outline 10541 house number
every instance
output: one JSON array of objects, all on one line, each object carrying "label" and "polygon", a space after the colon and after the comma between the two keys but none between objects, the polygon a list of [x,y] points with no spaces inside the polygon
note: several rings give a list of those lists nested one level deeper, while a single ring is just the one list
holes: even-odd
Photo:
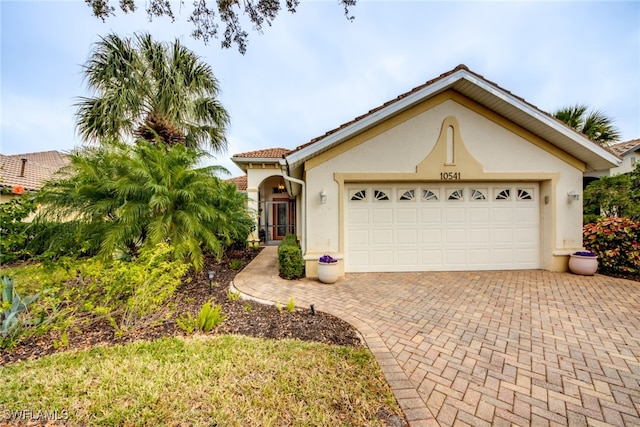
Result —
[{"label": "10541 house number", "polygon": [[440,175],[440,179],[446,181],[460,180],[461,178],[461,173],[459,172],[441,172]]}]

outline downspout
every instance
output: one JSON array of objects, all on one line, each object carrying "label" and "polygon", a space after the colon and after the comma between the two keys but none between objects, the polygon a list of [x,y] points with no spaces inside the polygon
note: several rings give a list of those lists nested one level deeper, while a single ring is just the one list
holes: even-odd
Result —
[{"label": "downspout", "polygon": [[301,215],[302,223],[300,228],[301,234],[301,239],[300,243],[303,256],[305,255],[306,251],[306,221],[307,223],[306,214],[306,190],[305,181],[292,177],[288,175],[288,165],[286,159],[282,158],[280,162],[282,177],[286,180],[291,182],[296,183],[301,185],[302,194],[301,201]]}]

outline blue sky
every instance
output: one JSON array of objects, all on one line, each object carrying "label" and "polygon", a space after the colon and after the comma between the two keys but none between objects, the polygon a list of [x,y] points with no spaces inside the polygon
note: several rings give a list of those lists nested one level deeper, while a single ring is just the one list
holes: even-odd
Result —
[{"label": "blue sky", "polygon": [[67,151],[82,143],[74,133],[75,97],[86,95],[81,69],[99,37],[113,31],[125,37],[148,30],[158,41],[178,38],[210,64],[221,84],[220,100],[232,116],[228,134],[229,152],[212,161],[237,175],[241,172],[229,160],[231,154],[271,147],[296,147],[461,64],[547,112],[579,102],[602,110],[615,120],[624,141],[640,137],[640,1],[495,2],[361,1],[351,10],[356,20],[347,22],[337,1],[302,1],[295,16],[282,11],[275,23],[260,34],[251,31],[247,54],[243,56],[234,48],[223,50],[215,40],[208,45],[190,38],[191,26],[187,21],[190,0],[173,24],[165,17],[149,23],[144,12],[113,17],[104,22],[94,18],[84,1],[0,1],[1,37],[1,70],[0,153],[14,154],[48,150]]}]

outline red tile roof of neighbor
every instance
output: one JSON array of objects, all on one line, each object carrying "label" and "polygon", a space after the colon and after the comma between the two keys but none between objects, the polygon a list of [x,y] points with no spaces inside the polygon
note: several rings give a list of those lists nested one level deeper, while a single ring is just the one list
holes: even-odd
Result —
[{"label": "red tile roof of neighbor", "polygon": [[247,189],[247,175],[243,175],[243,176],[234,177],[226,180],[228,182],[230,182],[235,183],[239,191],[246,191]]},{"label": "red tile roof of neighbor", "polygon": [[52,178],[62,167],[67,166],[70,162],[68,156],[56,151],[39,152],[11,155],[4,155],[0,154],[0,186],[7,187],[23,186],[27,190],[37,190],[41,188],[44,182]]},{"label": "red tile roof of neighbor", "polygon": [[640,150],[640,139],[637,139],[624,142],[609,146],[608,148],[612,151],[619,156],[622,156],[636,148]]},{"label": "red tile roof of neighbor", "polygon": [[261,159],[279,159],[291,152],[291,149],[281,148],[269,148],[271,149],[266,149],[236,154],[231,157],[236,158],[245,158],[252,159],[250,158]]}]

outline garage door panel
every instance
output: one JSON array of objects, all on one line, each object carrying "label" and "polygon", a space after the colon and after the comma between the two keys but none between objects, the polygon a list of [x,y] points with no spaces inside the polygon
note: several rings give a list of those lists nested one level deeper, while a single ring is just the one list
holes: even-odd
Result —
[{"label": "garage door panel", "polygon": [[[497,206],[492,209],[492,223],[512,223],[514,219],[513,207],[509,206]],[[506,204],[506,202],[497,202],[499,205]]]},{"label": "garage door panel", "polygon": [[417,224],[418,213],[416,208],[406,209],[407,208],[402,208],[397,210],[397,222],[400,224]]},{"label": "garage door panel", "polygon": [[445,255],[445,261],[447,265],[454,266],[467,265],[467,254],[465,249],[447,249]]},{"label": "garage door panel", "polygon": [[485,244],[490,241],[490,237],[491,233],[489,227],[485,228],[470,228],[468,232],[469,236],[468,240],[470,244],[478,243],[482,244],[483,243]]},{"label": "garage door panel", "polygon": [[517,245],[527,244],[527,245],[535,243],[539,238],[539,232],[537,229],[529,228],[516,228],[515,231],[515,241]]},{"label": "garage door panel", "polygon": [[[459,182],[435,184],[403,184],[397,187],[388,186],[383,193],[388,197],[371,197],[353,200],[346,197],[345,221],[346,251],[345,257],[346,271],[413,271],[515,269],[540,268],[540,210],[537,184],[483,183],[474,184]],[[377,185],[348,185],[345,194],[355,194],[364,189],[367,195],[374,195]]]},{"label": "garage door panel", "polygon": [[444,216],[444,223],[452,225],[457,224],[462,224],[466,223],[466,210],[464,207],[460,207],[450,208],[448,207]]},{"label": "garage door panel", "polygon": [[366,230],[348,230],[348,237],[350,242],[353,247],[364,245],[369,245],[369,230],[365,229]]},{"label": "garage door panel", "polygon": [[445,245],[458,244],[466,244],[466,233],[465,229],[446,229],[445,232]]},{"label": "garage door panel", "polygon": [[490,223],[490,211],[489,207],[480,207],[476,208],[472,206],[469,210],[469,223],[473,224],[484,223]]},{"label": "garage door panel", "polygon": [[439,268],[443,265],[443,255],[441,249],[435,249],[431,250],[421,250],[421,264],[426,267],[434,269]]},{"label": "garage door panel", "polygon": [[393,209],[389,208],[383,209],[378,208],[374,208],[372,211],[372,222],[375,224],[393,224]]},{"label": "garage door panel", "polygon": [[396,231],[397,239],[397,243],[400,245],[411,244],[415,245],[418,241],[418,235],[417,230],[413,229],[402,229]]},{"label": "garage door panel", "polygon": [[377,266],[384,266],[386,267],[395,265],[395,254],[393,250],[388,250],[384,251],[380,250],[375,250],[377,251],[373,251],[373,263]]},{"label": "garage door panel", "polygon": [[423,229],[421,235],[422,233],[422,243],[426,245],[438,245],[442,244],[442,235],[443,233],[441,229]]},{"label": "garage door panel", "polygon": [[468,261],[470,265],[474,266],[479,269],[481,269],[491,265],[491,253],[485,249],[470,249],[468,252]]},{"label": "garage door panel", "polygon": [[372,243],[375,245],[388,245],[393,244],[393,229],[383,229],[381,230],[372,230]]},{"label": "garage door panel", "polygon": [[438,208],[425,208],[420,210],[421,216],[421,224],[434,224],[439,226],[442,222],[442,208],[436,207]]},{"label": "garage door panel", "polygon": [[509,243],[513,242],[513,228],[492,228],[491,236],[493,243]]},{"label": "garage door panel", "polygon": [[398,265],[403,266],[415,266],[419,265],[418,262],[418,253],[417,249],[415,250],[397,250],[398,260]]}]

